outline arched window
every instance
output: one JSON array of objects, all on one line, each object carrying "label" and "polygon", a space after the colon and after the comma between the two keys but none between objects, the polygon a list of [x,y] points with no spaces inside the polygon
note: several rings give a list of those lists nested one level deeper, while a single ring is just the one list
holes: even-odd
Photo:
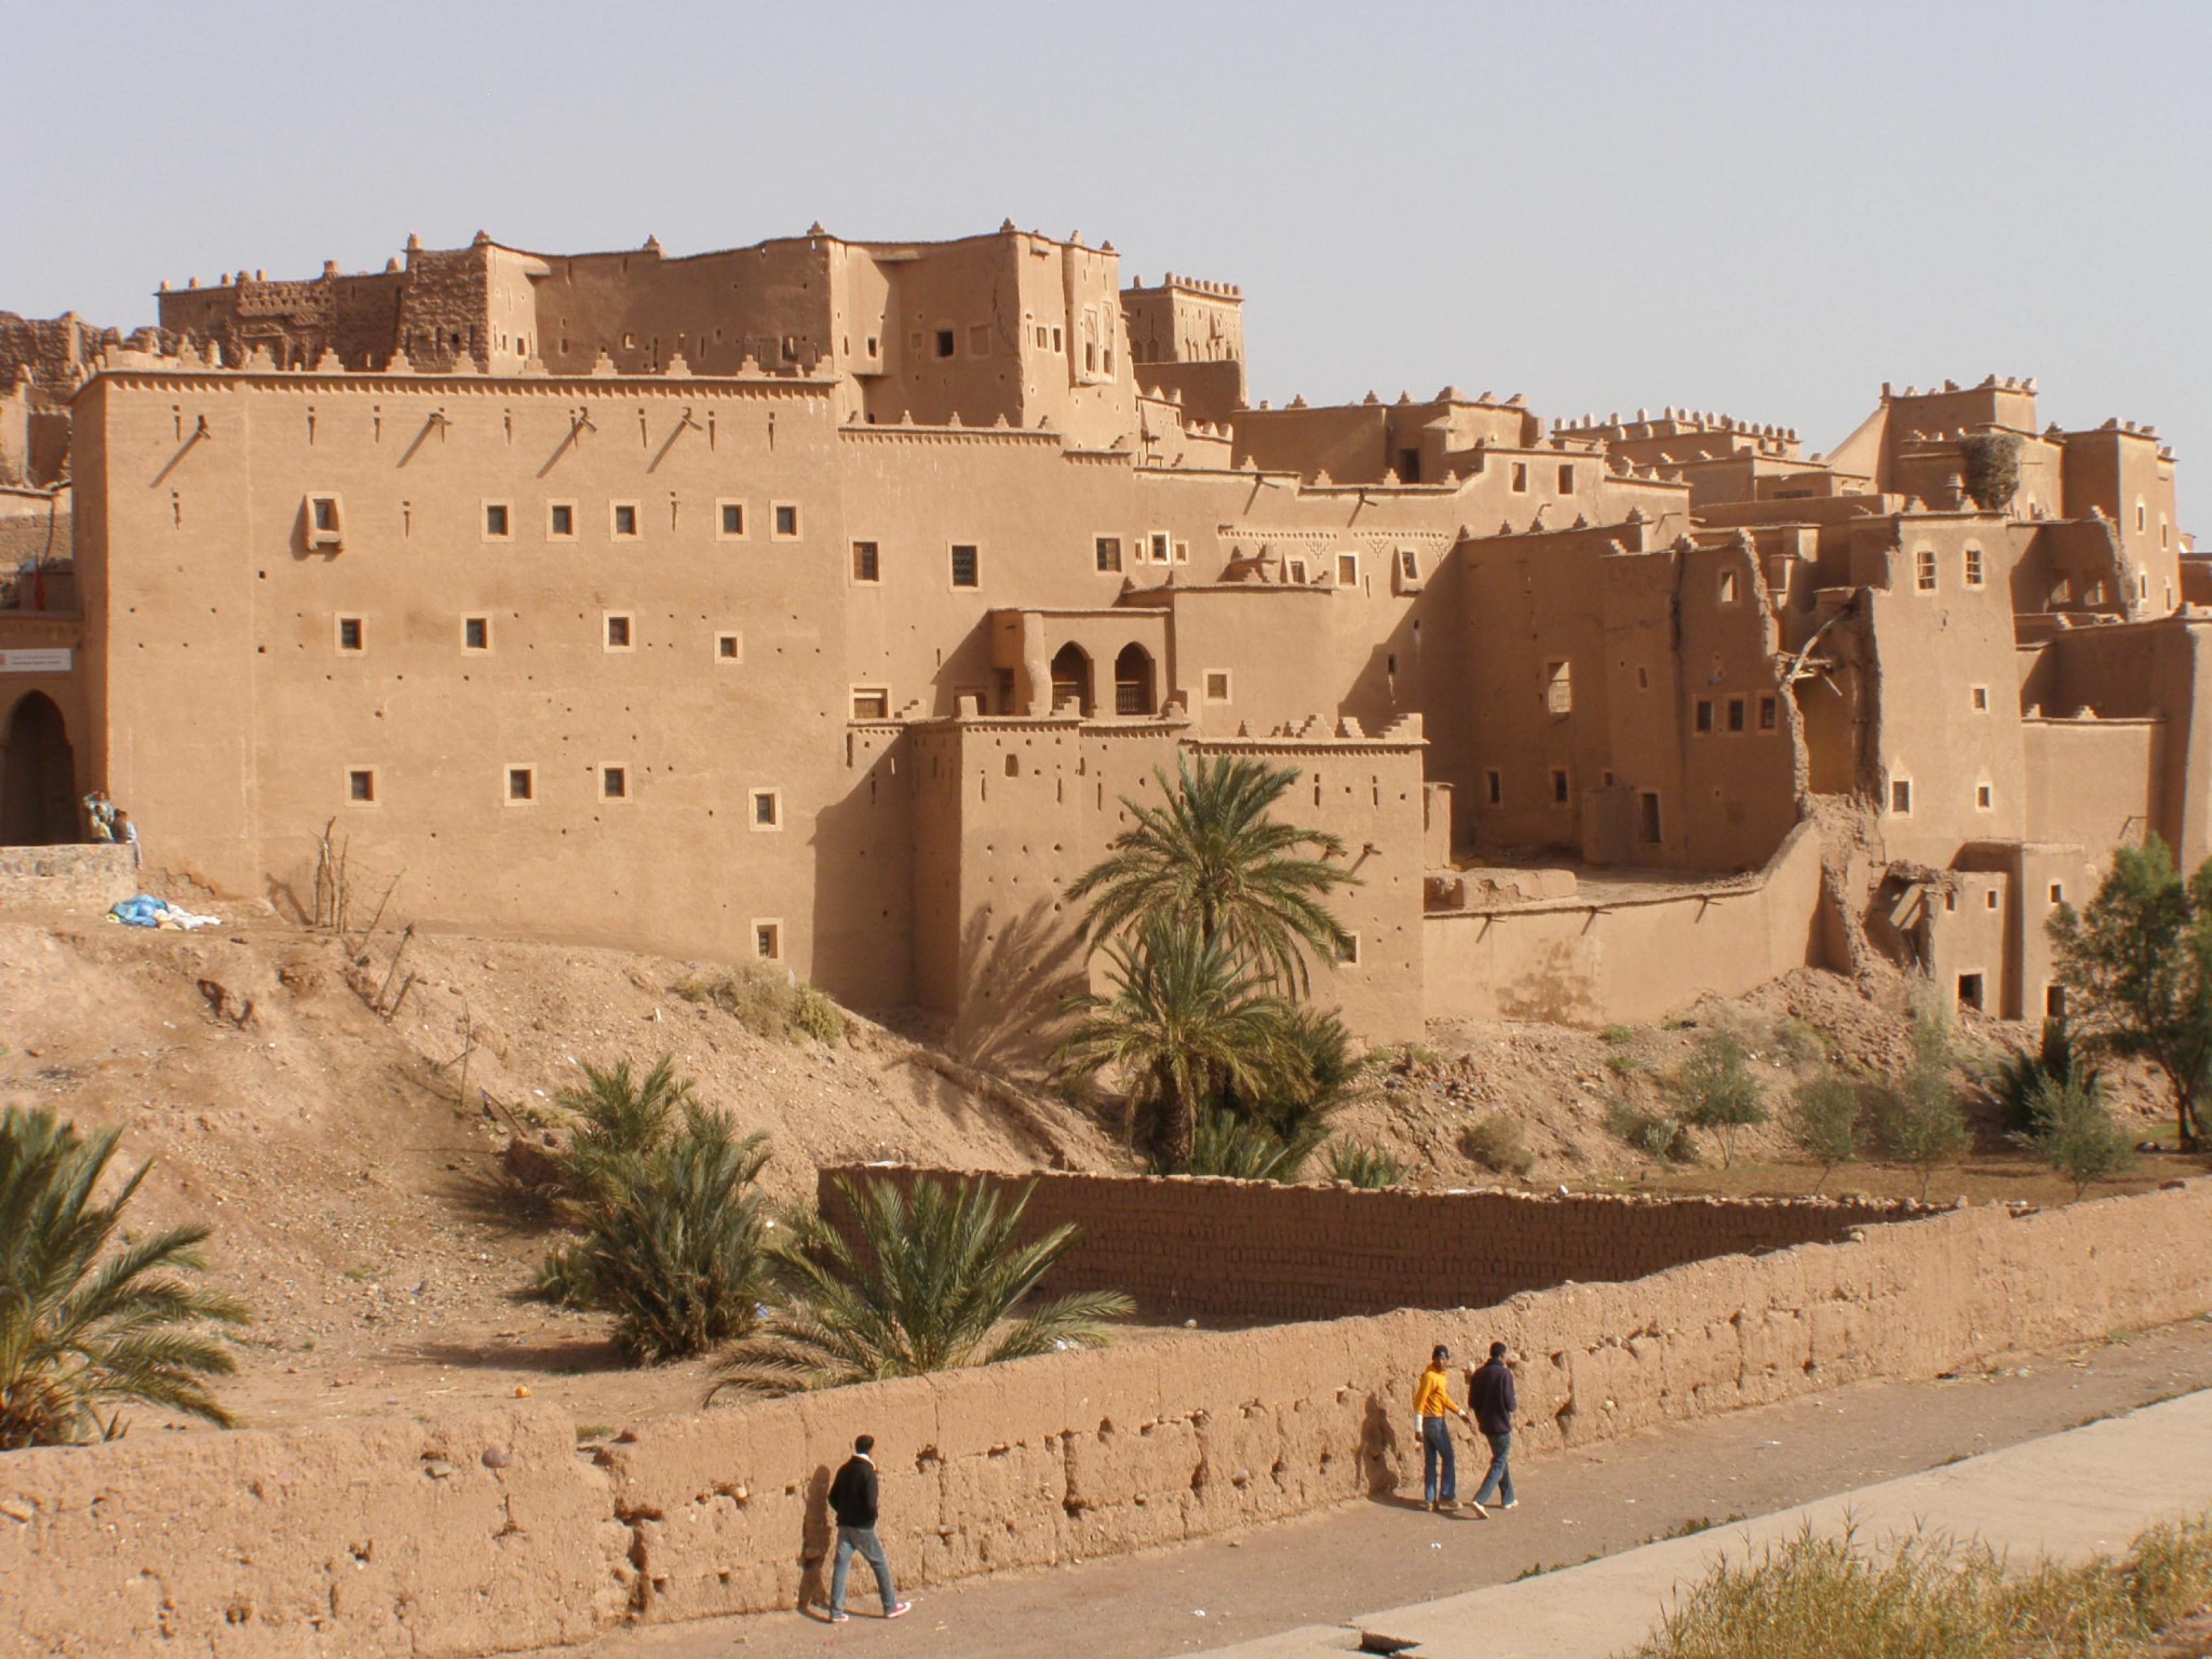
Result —
[{"label": "arched window", "polygon": [[1133,643],[1125,647],[1116,658],[1115,666],[1115,712],[1120,715],[1149,715],[1154,712],[1153,660],[1143,647]]},{"label": "arched window", "polygon": [[1070,641],[1053,658],[1050,665],[1052,704],[1054,711],[1072,701],[1079,713],[1087,717],[1093,711],[1092,664],[1089,656],[1077,644]]},{"label": "arched window", "polygon": [[81,839],[75,800],[73,754],[59,709],[46,694],[31,692],[16,703],[5,728],[4,749],[0,749],[0,845],[37,845],[68,843]]}]

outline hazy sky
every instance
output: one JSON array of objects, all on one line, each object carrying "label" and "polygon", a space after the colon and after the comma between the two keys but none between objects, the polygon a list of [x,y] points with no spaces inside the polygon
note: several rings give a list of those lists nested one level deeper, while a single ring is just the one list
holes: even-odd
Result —
[{"label": "hazy sky", "polygon": [[1810,448],[1831,446],[1873,406],[1880,384],[2037,375],[2044,419],[2089,425],[2114,414],[2157,424],[2189,466],[2212,466],[2212,347],[2203,303],[2212,259],[2212,3],[1670,3],[955,5],[564,3],[99,3],[0,0],[0,309],[150,322],[155,283],[253,265],[290,278],[381,265],[411,231],[449,247],[483,228],[503,242],[557,252],[634,246],[653,233],[675,254],[825,227],[852,238],[940,238],[1018,224],[1116,243],[1126,278],[1171,270],[1243,284],[1254,398],[1521,391],[1547,416],[1677,404],[1797,426]]}]

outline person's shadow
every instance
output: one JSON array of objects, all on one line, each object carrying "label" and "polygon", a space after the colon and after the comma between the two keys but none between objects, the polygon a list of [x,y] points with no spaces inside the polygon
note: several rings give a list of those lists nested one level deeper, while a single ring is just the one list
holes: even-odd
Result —
[{"label": "person's shadow", "polygon": [[829,1509],[828,1494],[833,1473],[827,1465],[819,1465],[809,1482],[802,1523],[799,1559],[801,1572],[796,1606],[801,1616],[812,1616],[826,1622],[829,1617],[830,1581],[834,1564],[835,1525]]}]

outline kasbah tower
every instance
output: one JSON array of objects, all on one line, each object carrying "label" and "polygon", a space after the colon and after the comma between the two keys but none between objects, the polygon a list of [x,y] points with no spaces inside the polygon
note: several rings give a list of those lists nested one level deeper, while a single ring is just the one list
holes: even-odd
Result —
[{"label": "kasbah tower", "polygon": [[699,256],[408,247],[383,272],[162,285],[159,327],[134,334],[0,316],[0,553],[31,567],[0,616],[5,769],[0,840],[79,839],[78,796],[103,787],[137,820],[149,865],[216,894],[292,905],[310,891],[325,824],[366,863],[405,874],[409,910],[426,924],[728,961],[767,957],[861,1009],[916,1003],[988,1026],[1080,965],[1063,893],[1182,756],[1249,755],[1297,769],[1297,818],[1340,837],[1357,881],[1339,903],[1357,948],[1316,981],[1364,1038],[1404,1041],[1435,1015],[1638,1021],[1708,991],[1740,991],[1795,965],[1901,961],[1994,1016],[2031,1018],[2058,1005],[2043,922],[2123,844],[2157,833],[2190,864],[2212,852],[2212,568],[2178,527],[2172,456],[2147,424],[2039,428],[2033,380],[1897,387],[1825,455],[1788,427],[1680,407],[1552,418],[1488,391],[1328,406],[1249,405],[1237,287],[1178,275],[1125,280],[1115,248],[1017,229],[942,242],[853,242],[823,230]]}]

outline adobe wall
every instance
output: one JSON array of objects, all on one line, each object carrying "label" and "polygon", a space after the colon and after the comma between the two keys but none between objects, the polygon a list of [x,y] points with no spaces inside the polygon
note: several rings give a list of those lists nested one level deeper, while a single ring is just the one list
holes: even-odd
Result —
[{"label": "adobe wall", "polygon": [[1758,877],[1723,886],[1666,889],[1650,899],[1625,894],[1428,913],[1423,922],[1427,1006],[1431,1016],[1532,1019],[1586,1026],[1653,1021],[1699,994],[1741,995],[1793,967],[1820,962],[1817,927],[1821,869],[1818,832],[1809,821],[1796,827]]},{"label": "adobe wall", "polygon": [[87,844],[34,846],[0,846],[0,910],[27,909],[102,912],[141,890],[142,878],[130,848],[122,845]]},{"label": "adobe wall", "polygon": [[547,1407],[441,1420],[136,1438],[99,1447],[0,1455],[0,1642],[72,1659],[179,1643],[222,1656],[335,1654],[460,1659],[577,1639],[631,1613],[660,1622],[786,1607],[820,1584],[827,1480],[859,1431],[878,1436],[885,1544],[906,1585],[1193,1540],[1389,1491],[1419,1473],[1406,1425],[1419,1362],[1438,1340],[1467,1352],[1503,1339],[1517,1357],[1522,1449],[1537,1454],[1875,1378],[1923,1378],[1996,1356],[2196,1315],[2212,1307],[2212,1180],[2018,1217],[1992,1205],[1865,1231],[1850,1241],[1697,1262],[1628,1284],[1564,1285],[1475,1311],[1417,1312],[1151,1341],[653,1420],[582,1463],[566,1415]]},{"label": "adobe wall", "polygon": [[[1006,1202],[1030,1188],[1021,1237],[1027,1240],[1067,1223],[1079,1235],[1043,1284],[1046,1294],[1115,1289],[1132,1296],[1146,1314],[1173,1318],[1201,1315],[1269,1320],[1335,1319],[1403,1308],[1490,1307],[1519,1293],[1564,1284],[1629,1280],[1717,1254],[1763,1253],[1808,1242],[1839,1242],[1857,1229],[1919,1216],[1919,1206],[1875,1201],[1661,1199],[1593,1194],[1553,1197],[1494,1191],[1424,1193],[1202,1178],[1048,1174],[981,1177]],[[851,1235],[851,1211],[836,1183],[965,1174],[879,1165],[825,1166],[817,1174],[817,1202],[823,1215]]]}]

